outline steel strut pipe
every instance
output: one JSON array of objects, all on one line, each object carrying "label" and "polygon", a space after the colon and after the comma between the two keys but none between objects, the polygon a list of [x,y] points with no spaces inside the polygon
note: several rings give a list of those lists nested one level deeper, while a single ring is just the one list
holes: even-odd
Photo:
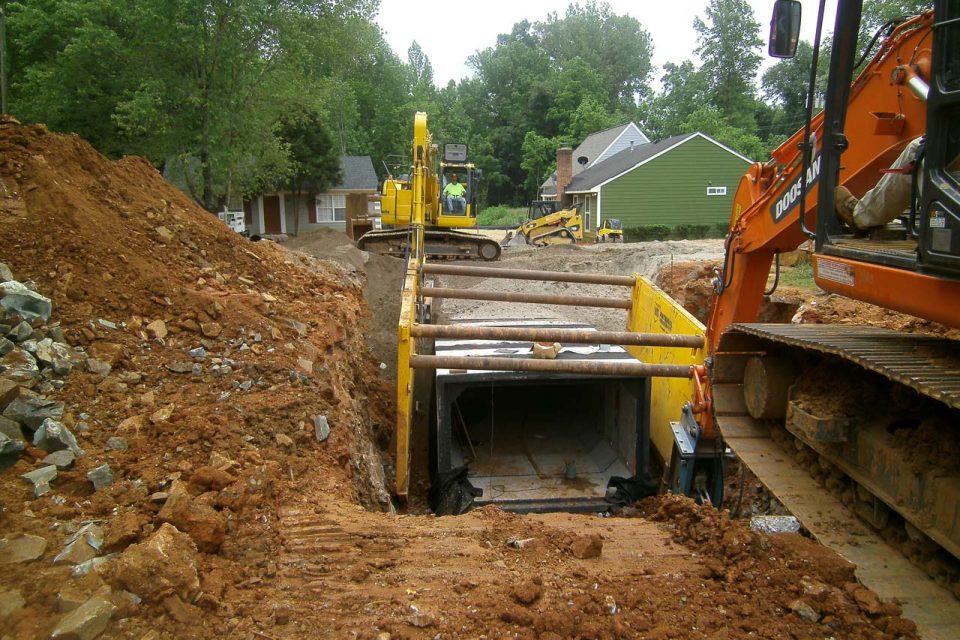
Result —
[{"label": "steel strut pipe", "polygon": [[473,370],[560,373],[618,376],[690,378],[693,374],[694,367],[686,365],[674,365],[652,364],[630,361],[571,360],[470,356],[445,356],[411,355],[409,363],[413,369],[430,369]]},{"label": "steel strut pipe", "polygon": [[468,325],[416,324],[411,329],[411,335],[415,337],[434,338],[447,338],[477,340],[495,340],[572,343],[577,344],[600,344],[630,346],[649,346],[703,348],[705,338],[697,335],[602,331],[575,329],[532,327],[499,327]]},{"label": "steel strut pipe", "polygon": [[507,279],[545,281],[620,286],[632,288],[635,284],[635,278],[631,276],[562,272],[542,270],[507,269],[489,267],[445,264],[439,263],[426,263],[423,268],[424,274],[467,276]]},{"label": "steel strut pipe", "polygon": [[450,298],[476,300],[507,302],[532,303],[604,308],[630,309],[632,305],[631,299],[606,298],[585,296],[567,296],[526,292],[504,292],[470,289],[437,288],[426,287],[421,290],[424,297],[437,298]]}]

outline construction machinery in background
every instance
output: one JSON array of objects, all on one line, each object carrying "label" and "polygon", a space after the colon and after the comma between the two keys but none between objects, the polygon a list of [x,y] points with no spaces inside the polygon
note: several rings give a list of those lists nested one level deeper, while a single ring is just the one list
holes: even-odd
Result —
[{"label": "construction machinery in background", "polygon": [[596,242],[601,243],[611,242],[620,243],[624,242],[624,234],[621,220],[617,219],[610,219],[608,218],[603,220],[601,226],[598,230],[596,236]]},{"label": "construction machinery in background", "polygon": [[508,232],[506,236],[501,242],[501,246],[534,246],[541,247],[560,244],[576,244],[583,240],[583,222],[579,207],[564,209],[559,202],[551,200],[539,200],[530,202],[527,219],[514,230]]},{"label": "construction machinery in background", "polygon": [[[413,151],[410,166],[396,169],[384,181],[381,192],[381,229],[372,229],[357,240],[358,249],[405,258],[412,256],[413,210],[422,211],[421,230],[423,238],[416,249],[431,257],[449,259],[477,259],[491,262],[500,258],[501,248],[497,242],[481,234],[457,230],[477,227],[477,190],[482,171],[468,161],[468,149],[466,144],[445,144],[442,160],[438,158],[438,149],[427,127],[427,114],[420,112],[415,115]],[[445,196],[444,189],[455,179],[462,187],[462,196]]]}]

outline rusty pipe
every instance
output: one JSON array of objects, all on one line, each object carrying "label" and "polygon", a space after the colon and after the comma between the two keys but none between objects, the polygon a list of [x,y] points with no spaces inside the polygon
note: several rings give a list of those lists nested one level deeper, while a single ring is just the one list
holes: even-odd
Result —
[{"label": "rusty pipe", "polygon": [[504,292],[470,289],[459,289],[426,287],[422,289],[423,297],[440,298],[448,298],[489,301],[531,303],[604,308],[630,309],[632,305],[631,300],[627,299],[608,298],[584,296],[566,296],[525,292]]},{"label": "rusty pipe", "polygon": [[553,342],[583,344],[607,344],[611,345],[703,348],[704,338],[698,335],[600,331],[554,327],[500,327],[469,325],[470,324],[452,325],[416,324],[411,329],[411,335],[415,337],[468,339],[473,340],[510,340],[540,342]]},{"label": "rusty pipe", "polygon": [[426,263],[423,267],[424,274],[465,276],[525,280],[532,280],[616,286],[633,287],[635,283],[635,277],[615,275],[575,273],[540,270],[508,269],[489,267],[459,265],[436,263]]},{"label": "rusty pipe", "polygon": [[693,374],[693,367],[686,365],[671,365],[643,363],[631,360],[617,361],[548,359],[471,356],[445,356],[411,355],[409,363],[413,369],[435,369],[504,371],[583,374],[590,375],[690,378]]}]

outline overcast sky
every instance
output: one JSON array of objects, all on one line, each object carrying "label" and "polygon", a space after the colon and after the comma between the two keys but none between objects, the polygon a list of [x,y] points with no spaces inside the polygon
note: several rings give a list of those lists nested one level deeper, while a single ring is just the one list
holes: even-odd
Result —
[{"label": "overcast sky", "polygon": [[[435,85],[445,86],[450,79],[459,80],[472,72],[466,65],[467,58],[479,49],[495,46],[497,34],[509,32],[514,24],[524,19],[534,22],[544,20],[551,10],[563,17],[569,3],[555,0],[489,0],[473,3],[452,3],[447,0],[382,0],[377,21],[385,33],[386,41],[402,60],[406,61],[408,47],[415,39],[428,56],[433,68]],[[696,60],[693,52],[697,45],[693,22],[696,16],[704,16],[708,0],[607,0],[615,14],[634,16],[651,35],[653,42],[654,86],[658,86],[663,64],[667,62],[679,63],[688,58]],[[803,0],[803,38],[812,42],[819,2],[815,0]],[[766,41],[773,0],[749,0]],[[832,30],[834,3],[827,3],[827,15],[824,22],[825,32]],[[764,48],[765,68],[774,61],[767,59]]]}]

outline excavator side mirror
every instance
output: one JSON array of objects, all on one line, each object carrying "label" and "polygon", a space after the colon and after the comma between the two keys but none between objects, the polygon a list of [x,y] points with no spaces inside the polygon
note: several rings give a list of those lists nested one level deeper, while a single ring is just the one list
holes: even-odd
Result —
[{"label": "excavator side mirror", "polygon": [[771,57],[782,58],[791,58],[795,56],[799,37],[801,21],[801,3],[797,0],[777,0],[774,6],[771,23],[768,52]]}]

